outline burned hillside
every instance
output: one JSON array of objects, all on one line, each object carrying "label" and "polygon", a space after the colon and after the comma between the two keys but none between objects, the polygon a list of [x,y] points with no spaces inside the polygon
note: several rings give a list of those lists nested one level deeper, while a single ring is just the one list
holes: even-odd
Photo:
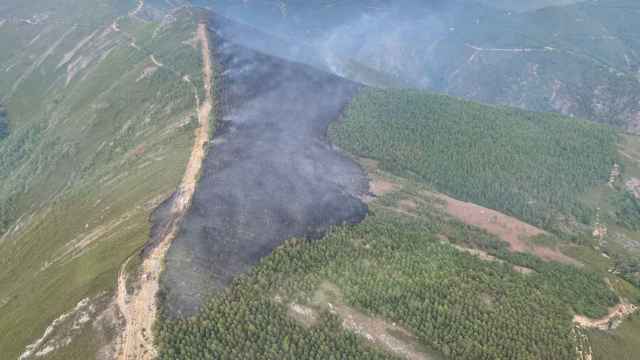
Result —
[{"label": "burned hillside", "polygon": [[206,297],[229,284],[236,276],[249,270],[256,262],[291,237],[318,238],[333,225],[360,222],[366,214],[367,207],[357,196],[367,191],[367,179],[360,167],[328,143],[326,133],[329,123],[337,119],[360,85],[303,65],[265,55],[228,41],[230,29],[214,16],[210,19],[210,29],[218,71],[218,125],[191,208],[183,221],[181,231],[169,251],[163,281],[165,303],[172,316],[194,314]]}]

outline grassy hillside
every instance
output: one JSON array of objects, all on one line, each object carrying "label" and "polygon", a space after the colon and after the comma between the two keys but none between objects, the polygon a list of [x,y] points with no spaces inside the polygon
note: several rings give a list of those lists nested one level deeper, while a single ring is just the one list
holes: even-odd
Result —
[{"label": "grassy hillside", "polygon": [[640,286],[640,229],[638,225],[640,221],[640,177],[640,136],[623,135],[619,144],[618,143],[620,173],[610,184],[599,186],[584,197],[582,202],[592,207],[600,207],[599,220],[608,230],[607,235],[601,245],[604,251],[615,259],[615,269],[636,286]]},{"label": "grassy hillside", "polygon": [[[351,359],[404,358],[407,353],[417,354],[418,358],[485,359],[506,358],[529,359],[575,359],[578,341],[572,323],[573,311],[598,316],[618,300],[603,281],[603,274],[564,265],[530,260],[531,272],[517,271],[513,264],[523,264],[509,254],[499,255],[502,242],[493,236],[452,219],[440,210],[437,199],[427,195],[428,187],[394,177],[396,189],[370,203],[371,215],[361,224],[336,229],[319,242],[291,241],[268,257],[249,274],[235,282],[224,294],[212,299],[197,317],[187,320],[165,321],[158,330],[162,359],[195,359],[211,357],[223,359],[251,358],[264,359],[330,358],[339,354]],[[474,256],[454,246],[483,247],[503,259]],[[408,210],[406,201],[411,201],[415,206]]]},{"label": "grassy hillside", "polygon": [[637,353],[640,346],[640,315],[636,314],[617,329],[609,332],[598,331],[594,331],[589,334],[594,351],[593,355],[595,360],[606,359],[633,360],[637,357]]},{"label": "grassy hillside", "polygon": [[[638,302],[638,289],[640,248],[637,241],[640,235],[636,226],[640,220],[639,201],[634,192],[640,172],[640,142],[637,136],[617,135],[610,129],[584,121],[547,114],[532,114],[510,109],[490,107],[415,91],[392,90],[367,90],[347,109],[343,121],[334,125],[330,133],[339,146],[358,155],[378,159],[382,167],[392,172],[431,183],[438,189],[467,201],[472,201],[507,212],[535,224],[543,226],[562,236],[572,232],[572,238],[586,246],[569,247],[564,250],[589,267],[603,274],[612,273],[619,276],[605,275],[621,297]],[[613,331],[592,330],[587,333],[595,359],[627,358],[638,351],[634,338],[639,335],[635,319]],[[592,237],[591,232],[598,223],[608,231],[602,238]],[[586,227],[567,219],[573,218],[591,227]]]},{"label": "grassy hillside", "polygon": [[585,224],[592,222],[593,210],[578,202],[578,196],[596,185],[606,183],[611,169],[618,155],[616,145],[618,137],[613,130],[599,125],[550,114],[535,114],[517,110],[498,107],[490,107],[424,92],[404,90],[365,90],[347,109],[343,121],[334,125],[330,133],[339,146],[355,154],[379,160],[383,168],[398,174],[416,177],[455,197],[509,213],[536,225],[551,229],[559,229],[563,215],[572,215]]},{"label": "grassy hillside", "polygon": [[[148,238],[150,214],[156,206],[173,192],[182,175],[190,150],[195,122],[195,89],[201,89],[199,51],[189,44],[195,33],[195,19],[190,13],[178,13],[169,23],[149,22],[126,14],[137,6],[134,2],[48,1],[46,5],[17,2],[9,6],[11,17],[28,17],[44,11],[51,14],[36,24],[14,21],[5,23],[0,32],[0,46],[16,50],[0,54],[0,91],[8,116],[11,134],[0,143],[0,299],[0,344],[4,358],[16,358],[52,324],[53,330],[34,350],[55,349],[46,356],[53,359],[92,359],[98,349],[109,340],[109,331],[101,329],[96,318],[110,299],[118,269],[125,259],[140,249]],[[77,307],[77,312],[54,324],[55,319]],[[187,75],[193,80],[191,84],[182,78]],[[80,321],[85,314],[91,321]]]}]

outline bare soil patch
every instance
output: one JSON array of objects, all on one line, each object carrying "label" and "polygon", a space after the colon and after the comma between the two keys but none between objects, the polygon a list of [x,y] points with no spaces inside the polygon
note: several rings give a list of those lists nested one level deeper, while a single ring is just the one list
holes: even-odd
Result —
[{"label": "bare soil patch", "polygon": [[31,344],[26,347],[24,351],[20,356],[18,360],[24,360],[42,357],[50,353],[68,345],[72,342],[73,338],[81,332],[85,324],[92,320],[96,312],[96,308],[91,299],[85,298],[79,302],[72,310],[59,316],[47,327],[41,337]]},{"label": "bare soil patch", "polygon": [[[544,230],[502,213],[473,203],[461,201],[443,194],[423,190],[420,197],[413,196],[401,199],[396,207],[378,206],[403,215],[416,217],[420,201],[427,198],[436,200],[434,204],[441,207],[450,215],[466,224],[476,226],[509,243],[511,252],[528,252],[548,261],[554,261],[581,266],[579,262],[555,249],[533,244],[529,240],[536,236],[546,234]],[[379,174],[377,161],[360,157],[360,162],[369,173],[370,182],[369,193],[363,197],[364,202],[370,203],[378,197],[401,189],[401,184],[390,180]],[[464,251],[488,261],[497,261],[495,257],[481,250],[458,247],[459,250]],[[530,273],[534,270],[525,267],[513,266],[514,271],[525,273]]]},{"label": "bare soil patch", "polygon": [[400,184],[390,180],[379,174],[379,162],[376,160],[362,157],[357,159],[369,176],[369,191],[361,197],[364,202],[369,203],[379,197],[397,190],[401,188]]},{"label": "bare soil patch", "polygon": [[380,196],[390,192],[398,188],[398,185],[390,181],[384,179],[380,177],[375,176],[370,183],[370,192],[376,195],[376,196]]},{"label": "bare soil patch", "polygon": [[317,322],[317,315],[316,311],[312,308],[302,305],[295,303],[291,303],[288,308],[288,315],[297,320],[301,323],[306,326],[314,326]]},{"label": "bare soil patch", "polygon": [[536,271],[533,270],[533,269],[521,266],[513,265],[512,268],[515,271],[524,274],[530,274]]},{"label": "bare soil patch", "polygon": [[466,248],[458,245],[453,245],[454,247],[460,251],[465,252],[478,257],[482,260],[487,261],[493,261],[500,262],[503,261],[499,259],[492,255],[487,253],[487,252],[477,249]]},{"label": "bare soil patch", "polygon": [[362,196],[362,200],[366,203],[369,203],[379,197],[389,193],[395,191],[400,188],[400,185],[374,173],[370,173],[369,188],[369,192]]},{"label": "bare soil patch", "polygon": [[144,79],[151,77],[159,68],[160,67],[153,65],[155,66],[149,66],[145,67],[140,75],[136,80],[136,82],[138,82]]},{"label": "bare soil patch", "polygon": [[528,240],[535,236],[545,234],[545,231],[529,224],[494,210],[483,207],[472,203],[460,201],[443,194],[432,194],[437,198],[446,201],[445,209],[448,214],[467,224],[479,227],[509,243],[511,251],[518,252],[527,252],[532,253],[545,260],[578,265],[577,261],[563,254],[558,250],[547,247],[531,244]]},{"label": "bare soil patch", "polygon": [[399,207],[404,211],[410,212],[414,212],[418,209],[418,205],[415,200],[409,199],[404,199],[399,202]]}]

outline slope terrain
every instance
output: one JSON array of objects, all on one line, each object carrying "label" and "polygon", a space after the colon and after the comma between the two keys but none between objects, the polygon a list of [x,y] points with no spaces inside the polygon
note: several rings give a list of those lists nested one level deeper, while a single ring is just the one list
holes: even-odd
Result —
[{"label": "slope terrain", "polygon": [[210,294],[224,287],[287,239],[295,236],[319,237],[330,226],[348,222],[359,222],[366,213],[366,206],[356,197],[366,190],[366,178],[352,161],[335,151],[326,141],[327,124],[336,118],[358,88],[356,84],[302,65],[260,54],[229,42],[225,37],[229,30],[212,17],[209,22],[214,36],[215,54],[221,73],[219,98],[221,122],[204,165],[204,171],[194,198],[194,202],[168,255],[164,281],[167,310],[173,315],[193,315]]},{"label": "slope terrain", "polygon": [[339,146],[356,154],[379,160],[384,169],[407,175],[413,175],[456,197],[510,213],[535,225],[550,229],[561,227],[559,214],[574,216],[578,221],[589,224],[592,213],[578,202],[578,196],[609,180],[611,168],[619,156],[617,149],[618,135],[610,128],[551,114],[535,114],[507,108],[488,107],[443,96],[429,94],[422,91],[369,90],[360,94],[344,114],[345,121],[334,127],[332,133]]},{"label": "slope terrain", "polygon": [[[148,220],[153,210],[175,190],[183,174],[193,140],[193,129],[196,125],[196,97],[202,88],[199,51],[187,42],[195,36],[195,19],[189,11],[177,12],[163,22],[151,22],[136,13],[141,3],[123,2],[50,1],[45,5],[28,2],[3,2],[3,23],[0,36],[3,49],[14,49],[0,54],[0,96],[8,117],[9,136],[0,141],[0,261],[0,346],[3,358],[24,359],[46,356],[53,359],[91,359],[110,341],[119,322],[115,314],[101,314],[111,301],[118,271],[125,259],[140,250],[149,237],[150,225]],[[185,75],[195,80],[184,82]]]},{"label": "slope terrain", "polygon": [[362,224],[337,228],[319,242],[290,241],[262,261],[249,275],[234,283],[226,293],[212,299],[196,317],[186,321],[165,321],[159,330],[161,358],[212,357],[226,359],[247,357],[261,359],[294,358],[326,358],[338,352],[350,358],[461,359],[493,359],[498,357],[575,359],[582,348],[577,336],[583,332],[572,324],[573,312],[597,318],[607,313],[607,308],[618,301],[599,273],[502,251],[506,245],[502,240],[479,229],[462,224],[443,211],[439,200],[423,185],[374,170],[371,178],[393,183],[393,189],[377,195],[369,204],[371,213]]},{"label": "slope terrain", "polygon": [[[0,334],[0,357],[12,359],[388,359],[632,359],[640,350],[640,139],[637,135],[639,47],[635,28],[637,4],[628,0],[516,2],[507,0],[298,2],[294,1],[66,0],[31,2],[4,0],[0,5],[0,47],[0,85]],[[494,104],[488,105],[427,92],[424,88]]]},{"label": "slope terrain", "polygon": [[[630,350],[633,327],[620,327],[635,312],[640,292],[620,274],[610,271],[615,262],[599,253],[613,250],[590,232],[598,223],[596,209],[580,200],[602,184],[609,184],[613,165],[623,161],[617,149],[626,139],[600,125],[564,117],[491,107],[418,91],[364,89],[348,106],[341,121],[330,126],[329,134],[344,150],[379,161],[360,160],[371,176],[370,192],[362,198],[369,203],[369,215],[361,224],[336,228],[320,241],[290,240],[262,261],[247,275],[230,284],[228,291],[215,296],[190,320],[165,319],[158,331],[161,358],[324,358],[337,351],[353,358],[417,358],[492,359],[496,357],[586,359],[602,351],[604,333],[608,333]],[[496,211],[433,192],[445,191],[464,200],[473,200],[539,224],[548,232]],[[488,203],[509,188],[521,190],[505,198],[515,201]],[[610,197],[627,191],[613,184]],[[521,195],[529,199],[521,209],[515,200]],[[545,211],[522,210],[534,204]],[[565,183],[575,184],[572,189],[562,188]],[[615,176],[629,177],[628,170]],[[547,213],[555,214],[555,219],[546,219]],[[460,179],[468,186],[455,186]],[[573,214],[579,207],[582,216]]]},{"label": "slope terrain", "polygon": [[422,181],[456,198],[510,214],[548,231],[555,236],[577,244],[591,244],[598,247],[605,255],[614,257],[616,269],[628,280],[637,285],[638,270],[637,265],[638,247],[634,240],[640,235],[636,224],[640,223],[639,201],[634,192],[638,171],[636,150],[640,142],[639,137],[616,134],[612,129],[588,122],[550,114],[537,114],[506,108],[490,107],[415,90],[367,90],[360,93],[344,113],[344,121],[333,125],[329,132],[339,146],[357,155],[378,160],[383,169]]},{"label": "slope terrain", "polygon": [[184,174],[177,191],[166,206],[170,206],[162,230],[154,234],[157,239],[157,243],[147,247],[137,283],[138,287],[130,298],[127,293],[127,282],[126,267],[129,260],[124,264],[118,280],[117,305],[124,318],[125,322],[118,358],[124,360],[132,358],[139,359],[154,359],[157,355],[152,335],[157,316],[159,284],[160,275],[163,269],[165,256],[177,234],[182,220],[187,210],[191,205],[199,175],[201,171],[206,152],[206,146],[209,140],[210,118],[214,103],[212,92],[213,71],[209,43],[209,37],[206,23],[199,23],[196,38],[202,54],[202,74],[204,89],[204,97],[201,101],[199,96],[195,93],[197,106],[198,126],[195,130],[191,154]]}]

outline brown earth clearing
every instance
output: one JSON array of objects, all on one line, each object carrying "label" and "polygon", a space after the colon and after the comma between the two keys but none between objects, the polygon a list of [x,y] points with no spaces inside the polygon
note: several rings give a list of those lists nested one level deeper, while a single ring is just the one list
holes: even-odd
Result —
[{"label": "brown earth clearing", "polygon": [[479,227],[492,234],[509,243],[511,251],[518,252],[529,252],[536,255],[545,260],[577,265],[580,265],[576,260],[562,253],[559,250],[533,244],[527,241],[536,236],[546,234],[545,231],[529,224],[494,210],[490,209],[471,203],[458,200],[442,194],[432,194],[437,198],[444,201],[446,212],[450,215],[467,224]]},{"label": "brown earth clearing", "polygon": [[[581,266],[578,261],[553,248],[532,244],[530,240],[534,237],[547,234],[544,230],[502,213],[473,203],[461,201],[440,193],[428,191],[421,191],[422,196],[439,200],[435,203],[441,203],[444,211],[449,215],[466,224],[478,227],[499,238],[509,243],[511,252],[528,252],[548,261],[554,261]],[[402,186],[399,181],[393,181],[380,172],[378,168],[378,162],[374,160],[361,158],[360,162],[369,173],[369,193],[362,199],[369,203],[381,196],[401,189]],[[409,216],[414,216],[420,199],[416,198],[405,198],[400,201],[397,208],[385,208]],[[526,273],[531,270],[524,268],[515,270]],[[477,253],[473,255],[484,257]],[[467,249],[471,251],[477,251],[474,249]]]}]

